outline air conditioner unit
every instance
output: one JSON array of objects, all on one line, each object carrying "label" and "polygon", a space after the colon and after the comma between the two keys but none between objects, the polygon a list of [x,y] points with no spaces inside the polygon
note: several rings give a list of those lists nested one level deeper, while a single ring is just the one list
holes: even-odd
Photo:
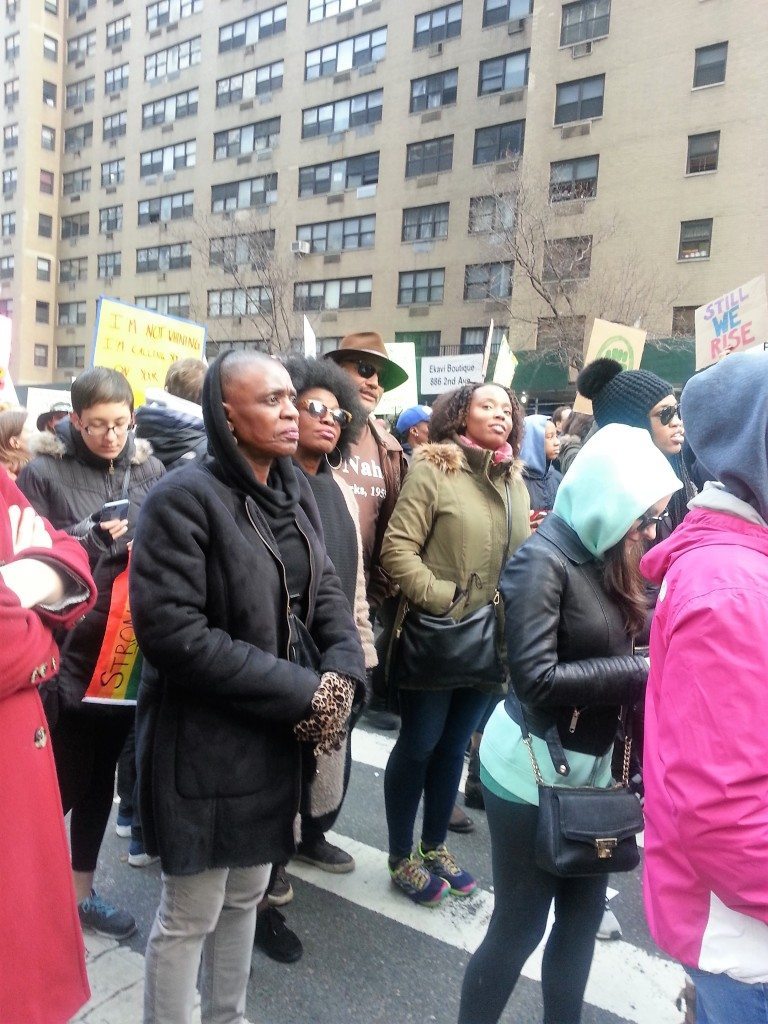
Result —
[{"label": "air conditioner unit", "polygon": [[443,52],[443,42],[437,42],[430,45],[429,50],[429,57],[440,56]]},{"label": "air conditioner unit", "polygon": [[525,19],[517,19],[519,20],[509,21],[507,28],[508,34],[511,35],[516,34],[524,30],[525,26]]},{"label": "air conditioner unit", "polygon": [[290,249],[291,253],[305,255],[310,253],[310,243],[304,240],[295,240],[290,243]]},{"label": "air conditioner unit", "polygon": [[561,138],[565,139],[589,135],[591,132],[591,122],[583,122],[565,126],[561,130]]},{"label": "air conditioner unit", "polygon": [[592,42],[588,41],[573,46],[571,50],[572,58],[575,59],[591,54],[592,50]]}]

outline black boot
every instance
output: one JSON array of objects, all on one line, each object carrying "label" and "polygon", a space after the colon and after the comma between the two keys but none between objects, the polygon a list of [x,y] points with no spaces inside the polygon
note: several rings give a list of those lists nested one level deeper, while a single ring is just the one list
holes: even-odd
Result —
[{"label": "black boot", "polygon": [[297,961],[303,956],[303,946],[297,935],[289,929],[285,922],[285,917],[273,906],[259,911],[257,917],[254,944],[273,960],[282,963],[292,963]]},{"label": "black boot", "polygon": [[480,771],[479,746],[471,752],[469,763],[467,779],[465,786],[465,806],[474,809],[484,809],[484,799],[482,787],[480,780]]}]

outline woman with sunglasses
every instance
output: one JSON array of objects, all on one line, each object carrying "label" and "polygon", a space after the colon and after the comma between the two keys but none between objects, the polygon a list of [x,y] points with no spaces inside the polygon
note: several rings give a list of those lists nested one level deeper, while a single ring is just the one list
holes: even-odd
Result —
[{"label": "woman with sunglasses", "polygon": [[[343,460],[366,421],[366,413],[348,376],[331,362],[292,356],[283,361],[297,394],[299,440],[293,463],[311,487],[320,514],[326,550],[336,570],[344,594],[353,612],[368,670],[377,662],[367,600],[357,505],[352,489],[332,471]],[[333,873],[353,872],[355,861],[347,852],[325,840],[325,834],[337,820],[349,782],[351,765],[351,726],[343,749],[315,759],[316,774],[302,796],[302,839],[295,857]],[[256,933],[256,944],[271,957],[281,962],[293,962],[302,955],[301,940],[286,926],[278,908],[294,899],[284,864],[274,866],[267,894],[268,905],[259,906]]]},{"label": "woman with sunglasses", "polygon": [[605,787],[611,786],[611,759],[621,708],[630,708],[642,693],[648,670],[646,658],[632,653],[632,639],[645,622],[645,590],[638,566],[644,540],[652,538],[670,497],[681,485],[645,431],[613,424],[598,432],[579,453],[559,489],[552,512],[507,564],[500,583],[505,606],[507,654],[513,690],[491,715],[480,747],[481,777],[491,838],[495,907],[486,937],[468,966],[462,990],[459,1024],[494,1024],[499,1020],[524,964],[543,937],[553,901],[556,919],[543,953],[542,980],[545,1024],[578,1023],[606,893],[607,875],[559,878],[538,867],[535,855],[538,809],[537,783],[521,726],[524,722],[545,784]]},{"label": "woman with sunglasses", "polygon": [[[518,460],[523,431],[521,408],[513,394],[499,384],[470,384],[443,395],[436,401],[430,423],[430,442],[417,448],[384,539],[381,562],[410,604],[434,616],[450,615],[459,621],[495,601],[500,573],[506,559],[530,535],[528,495]],[[395,677],[402,725],[385,772],[385,800],[389,839],[389,869],[392,883],[418,905],[435,905],[449,893],[458,897],[469,896],[477,886],[472,874],[460,867],[444,843],[459,784],[465,750],[493,695],[502,696],[501,679],[469,680],[471,665],[437,662],[428,677]],[[424,799],[423,827],[416,852],[413,848],[415,819],[422,795]]]}]

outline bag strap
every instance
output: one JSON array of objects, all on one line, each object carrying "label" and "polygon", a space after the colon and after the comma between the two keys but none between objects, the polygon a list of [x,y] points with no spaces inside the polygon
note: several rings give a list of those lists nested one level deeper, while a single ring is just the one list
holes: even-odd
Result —
[{"label": "bag strap", "polygon": [[[629,784],[629,777],[632,740],[632,716],[629,708],[622,707],[620,719],[624,726],[624,750],[621,785],[626,789]],[[518,702],[521,713],[521,719],[520,726],[524,742],[527,748],[533,772],[537,785],[542,786],[546,785],[543,779],[538,761],[533,750],[532,743],[525,716],[525,712],[522,702]]]},{"label": "bag strap", "polygon": [[511,542],[512,526],[511,492],[508,479],[505,479],[505,488],[506,500],[505,504],[507,528],[507,538],[503,557],[499,573],[499,578],[497,584],[497,592],[504,569],[509,558],[509,550]]}]

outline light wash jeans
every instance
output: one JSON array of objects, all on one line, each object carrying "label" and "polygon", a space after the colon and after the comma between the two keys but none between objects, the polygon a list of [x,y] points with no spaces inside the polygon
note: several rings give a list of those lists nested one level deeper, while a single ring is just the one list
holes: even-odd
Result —
[{"label": "light wash jeans", "polygon": [[697,1024],[768,1024],[768,984],[762,983],[748,984],[735,980],[724,974],[714,974],[685,966],[685,970],[693,981],[696,989]]},{"label": "light wash jeans", "polygon": [[194,1007],[197,977],[202,957],[201,988],[203,1024],[242,1024],[254,939],[257,906],[267,888],[271,864],[248,868],[211,870],[188,876],[162,875],[163,885],[160,902],[147,945],[145,971],[144,1024],[190,1024]]}]

